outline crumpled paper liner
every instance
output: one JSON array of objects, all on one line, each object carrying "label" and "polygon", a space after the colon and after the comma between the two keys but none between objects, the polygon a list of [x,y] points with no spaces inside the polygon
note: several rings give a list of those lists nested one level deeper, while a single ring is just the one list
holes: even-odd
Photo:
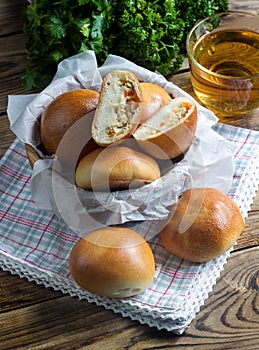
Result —
[{"label": "crumpled paper liner", "polygon": [[[140,81],[148,81],[160,85],[173,97],[184,96],[193,100],[191,96],[159,74],[140,67],[121,57],[110,55],[101,67],[97,67],[94,51],[87,51],[66,59],[59,64],[57,72],[51,84],[38,94],[9,97],[8,112],[12,130],[22,142],[32,145],[42,158],[34,164],[31,182],[32,197],[38,207],[61,215],[69,227],[80,235],[102,226],[136,222],[140,225],[145,220],[161,221],[161,226],[168,216],[171,206],[176,203],[179,195],[191,187],[213,187],[225,193],[230,189],[234,172],[234,162],[230,143],[210,128],[217,122],[216,116],[210,111],[196,103],[198,111],[198,124],[196,134],[192,144],[182,160],[166,168],[162,177],[148,185],[139,188],[113,192],[100,192],[78,189],[73,181],[65,176],[64,170],[55,156],[44,156],[38,147],[40,144],[39,121],[44,108],[57,96],[67,91],[81,88],[92,89],[100,92],[103,77],[109,72],[116,69],[128,70],[134,73]],[[86,140],[89,135],[86,129]]]}]

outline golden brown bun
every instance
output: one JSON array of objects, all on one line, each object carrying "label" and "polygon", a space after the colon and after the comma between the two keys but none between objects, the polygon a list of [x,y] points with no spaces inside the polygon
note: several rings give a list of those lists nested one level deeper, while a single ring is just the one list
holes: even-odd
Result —
[{"label": "golden brown bun", "polygon": [[183,97],[180,97],[173,99],[166,105],[162,107],[149,119],[138,128],[133,135],[143,150],[156,158],[161,159],[176,158],[185,152],[191,144],[195,134],[197,125],[197,109],[195,103]]},{"label": "golden brown bun", "polygon": [[215,258],[231,248],[244,230],[244,221],[237,205],[228,196],[217,190],[212,188],[195,188],[185,192],[180,198],[178,204],[173,208],[172,215],[169,222],[160,233],[163,244],[170,253],[184,259],[194,262],[205,262]]},{"label": "golden brown bun", "polygon": [[80,118],[96,108],[99,98],[98,92],[85,89],[79,89],[66,92],[60,95],[49,104],[41,116],[40,129],[40,134],[42,143],[45,149],[48,154],[54,154],[56,151],[61,140],[69,128]]},{"label": "golden brown bun", "polygon": [[115,70],[109,73],[104,77],[101,90],[99,103],[98,104],[92,126],[92,136],[96,143],[101,146],[106,146],[114,143],[126,138],[130,137],[137,127],[139,123],[140,113],[140,103],[143,99],[139,81],[133,73],[127,71]]},{"label": "golden brown bun", "polygon": [[74,246],[70,254],[69,261],[70,271],[72,276],[78,285],[92,293],[113,298],[124,298],[133,296],[142,292],[149,287],[152,282],[154,277],[155,267],[154,256],[147,242],[137,233],[131,229],[116,227],[107,227],[107,228],[95,230],[79,240]]},{"label": "golden brown bun", "polygon": [[141,185],[148,184],[160,177],[160,169],[156,161],[150,157],[131,148],[123,146],[111,146],[106,148],[98,148],[86,155],[78,164],[75,177],[77,186],[86,189],[126,189],[130,185],[134,187],[138,187]]},{"label": "golden brown bun", "polygon": [[159,109],[163,106],[170,102],[172,98],[171,97],[162,87],[156,84],[147,82],[141,82],[140,85],[142,91],[143,99],[143,104],[141,107],[141,112],[140,123],[142,123],[151,117],[152,113],[153,114]]}]

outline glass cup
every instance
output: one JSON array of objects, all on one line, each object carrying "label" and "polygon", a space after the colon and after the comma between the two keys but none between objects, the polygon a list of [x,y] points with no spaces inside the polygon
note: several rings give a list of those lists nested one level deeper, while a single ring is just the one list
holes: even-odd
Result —
[{"label": "glass cup", "polygon": [[259,107],[259,16],[250,13],[234,11],[219,13],[204,19],[200,21],[192,28],[187,37],[186,45],[191,75],[191,79],[194,91],[201,103],[214,112],[219,116],[231,116],[244,114]]}]

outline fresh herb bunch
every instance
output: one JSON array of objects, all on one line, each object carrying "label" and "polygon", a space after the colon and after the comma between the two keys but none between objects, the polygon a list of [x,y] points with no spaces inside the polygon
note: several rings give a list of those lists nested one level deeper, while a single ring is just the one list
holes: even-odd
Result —
[{"label": "fresh herb bunch", "polygon": [[195,2],[191,0],[158,0],[150,2],[143,0],[103,0],[99,1],[93,0],[33,0],[26,8],[23,14],[24,18],[24,32],[28,40],[26,48],[31,65],[27,67],[22,77],[23,84],[26,89],[45,87],[51,80],[56,71],[58,63],[65,58],[86,50],[91,50],[95,52],[98,64],[102,65],[108,54],[120,55],[151,70],[156,70],[165,75],[175,73],[182,65],[186,34],[197,20],[220,11],[227,10],[228,6],[228,0],[199,0]]}]

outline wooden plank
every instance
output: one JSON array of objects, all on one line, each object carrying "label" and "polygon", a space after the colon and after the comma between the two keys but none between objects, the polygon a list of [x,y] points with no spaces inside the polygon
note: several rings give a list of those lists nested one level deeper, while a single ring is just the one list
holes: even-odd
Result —
[{"label": "wooden plank", "polygon": [[12,93],[14,94],[25,93],[24,89],[23,89],[21,80],[21,76],[29,62],[26,58],[25,48],[25,44],[26,40],[23,34],[19,33],[11,36],[5,37],[0,38],[0,46],[5,48],[4,52],[1,53],[0,68],[1,79],[0,82],[0,114],[6,112],[7,102],[7,96]]},{"label": "wooden plank", "polygon": [[[0,307],[1,313],[9,312],[17,309],[22,308],[36,304],[45,300],[60,298],[63,294],[57,291],[58,292],[51,293],[53,291],[49,288],[47,288],[42,285],[36,285],[36,283],[29,283],[26,279],[22,279],[17,275],[13,275],[6,271],[0,270],[0,278],[1,282],[0,287]],[[8,283],[11,279],[12,283]],[[48,291],[51,291],[49,294]]]},{"label": "wooden plank", "polygon": [[0,159],[4,155],[6,151],[14,140],[15,140],[15,136],[16,137],[10,129],[9,125],[9,121],[6,115],[0,115]]},{"label": "wooden plank", "polygon": [[22,15],[22,10],[26,7],[27,1],[25,0],[1,0],[0,5],[0,36],[12,33],[14,33],[21,30],[23,23]]},{"label": "wooden plank", "polygon": [[257,191],[257,193],[255,197],[250,211],[246,220],[245,227],[245,231],[243,235],[241,235],[237,242],[237,245],[233,248],[236,250],[240,250],[246,248],[246,247],[259,246],[259,191]]},{"label": "wooden plank", "polygon": [[208,349],[256,349],[259,343],[258,303],[259,299],[259,295],[258,291],[259,285],[259,272],[258,268],[259,258],[259,247],[255,247],[244,251],[233,254],[225,266],[224,272],[218,282],[213,289],[213,293],[207,301],[196,319],[195,319],[190,328],[186,333],[187,337],[190,333],[192,338],[201,337],[203,346],[198,349],[206,349],[202,341],[206,339],[208,345]]},{"label": "wooden plank", "polygon": [[[255,350],[259,342],[258,304],[259,298],[259,273],[258,269],[259,247],[232,254],[218,283],[214,286],[213,291],[185,334],[180,337],[174,336],[169,332],[155,329],[115,314],[113,312],[78,299],[59,295],[61,294],[45,288],[44,295],[42,288],[33,283],[22,280],[15,282],[16,277],[12,277],[14,288],[2,274],[1,281],[6,280],[4,287],[8,302],[7,306],[0,316],[0,343],[3,349],[38,349],[70,349],[74,348],[81,349],[130,349],[180,349],[197,346],[199,350],[240,349]],[[3,306],[3,298],[1,292],[0,299]],[[15,285],[18,289],[15,294]]]},{"label": "wooden plank", "polygon": [[246,11],[252,12],[256,14],[258,14],[258,0],[242,1],[233,0],[229,0],[229,10],[233,10]]},{"label": "wooden plank", "polygon": [[29,65],[29,61],[26,60],[26,50],[25,52],[26,39],[23,33],[19,33],[11,36],[4,37],[0,38],[0,46],[5,48],[1,55],[1,63],[0,68],[1,76],[1,80],[8,77],[16,75],[20,75],[23,71],[25,67],[25,64]]}]

